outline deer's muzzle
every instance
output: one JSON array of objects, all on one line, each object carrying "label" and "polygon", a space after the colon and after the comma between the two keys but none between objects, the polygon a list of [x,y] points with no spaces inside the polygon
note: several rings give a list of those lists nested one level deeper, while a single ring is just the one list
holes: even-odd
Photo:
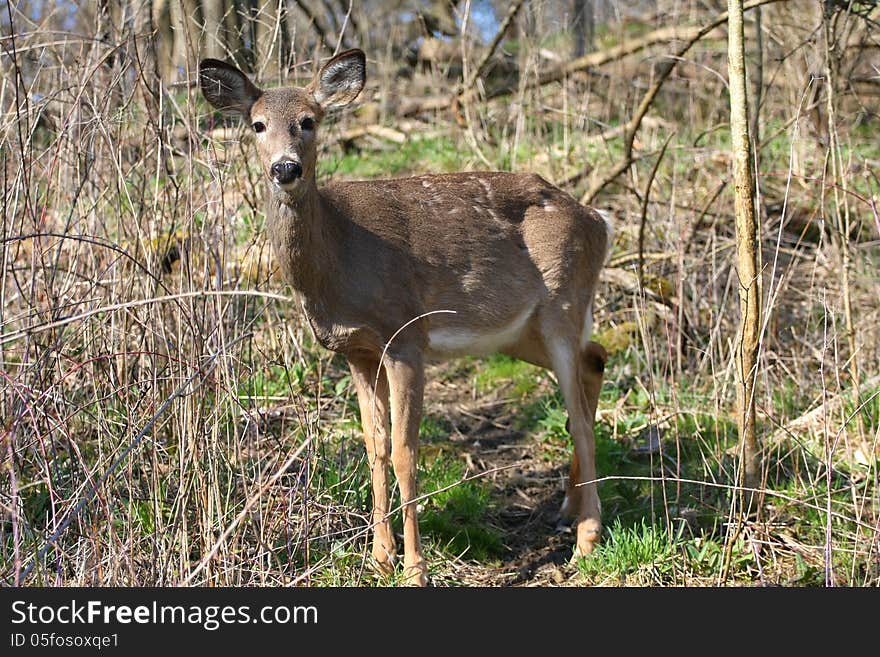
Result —
[{"label": "deer's muzzle", "polygon": [[280,185],[286,185],[301,177],[302,173],[302,165],[297,161],[289,160],[280,160],[272,164],[270,169],[273,180]]}]

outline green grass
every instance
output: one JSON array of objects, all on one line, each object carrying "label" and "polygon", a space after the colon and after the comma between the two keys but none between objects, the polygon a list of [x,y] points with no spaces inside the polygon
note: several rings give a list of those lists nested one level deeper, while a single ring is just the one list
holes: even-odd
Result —
[{"label": "green grass", "polygon": [[479,363],[475,377],[475,384],[478,393],[485,393],[492,389],[503,388],[508,396],[521,398],[533,392],[546,375],[544,371],[523,361],[501,354],[496,354],[485,358]]},{"label": "green grass", "polygon": [[683,530],[672,536],[664,525],[650,524],[644,519],[628,525],[617,519],[606,529],[603,541],[590,556],[577,558],[578,572],[590,583],[600,583],[617,580],[625,584],[641,585],[674,583],[683,577],[715,578],[724,570],[734,577],[746,577],[754,563],[754,557],[743,540],[737,540],[726,546],[722,540],[708,535],[688,536]]},{"label": "green grass", "polygon": [[463,480],[465,469],[461,462],[442,455],[428,463],[424,463],[420,476],[420,489],[423,494],[439,491],[425,500],[420,518],[420,527],[424,535],[446,553],[454,556],[482,561],[498,556],[502,548],[501,538],[495,528],[487,523],[490,501],[490,487],[479,480]]},{"label": "green grass", "polygon": [[425,414],[421,419],[419,436],[422,443],[429,443],[443,441],[447,439],[451,431],[451,427],[448,421],[443,417],[430,414]]},{"label": "green grass", "polygon": [[341,178],[358,178],[362,179],[385,178],[429,171],[434,173],[449,172],[460,169],[462,160],[470,156],[465,146],[446,136],[430,137],[420,137],[412,135],[402,144],[389,149],[371,152],[368,158],[358,151],[353,150],[345,153],[329,152],[319,160],[318,173],[319,180],[323,180],[330,176]]},{"label": "green grass", "polygon": [[577,564],[581,575],[590,579],[605,577],[621,578],[645,568],[651,568],[664,578],[671,575],[676,554],[674,544],[665,529],[647,524],[644,520],[639,524],[624,527],[618,518],[605,532],[606,537],[593,554],[578,559]]},{"label": "green grass", "polygon": [[250,399],[258,400],[274,397],[287,397],[292,389],[298,389],[302,382],[305,372],[303,368],[297,364],[293,369],[288,369],[281,365],[270,365],[266,369],[255,371],[251,377],[242,381],[239,387],[239,396],[241,400]]},{"label": "green grass", "polygon": [[[431,440],[442,441],[449,433],[444,420],[426,414],[422,422],[423,433],[419,462],[418,482],[420,494],[427,496],[420,502],[419,523],[426,551],[433,555],[432,560],[455,558],[483,562],[492,561],[500,555],[503,547],[500,534],[487,520],[491,513],[492,485],[477,479],[462,481],[466,474],[463,463],[443,449],[431,449]],[[334,432],[317,446],[316,462],[310,486],[324,497],[328,504],[357,509],[366,516],[372,506],[370,476],[358,425],[352,422],[345,433]],[[325,556],[332,561],[333,566],[322,571],[337,573],[328,579],[323,573],[318,579],[322,585],[342,585],[359,571],[364,557],[364,543],[338,540],[312,542],[314,557]],[[402,575],[400,567],[390,576],[372,574],[369,581],[382,585],[394,585]],[[396,512],[391,520],[402,550],[402,516]],[[392,490],[392,507],[400,504],[392,468],[390,479]],[[369,546],[371,535],[364,538]]]},{"label": "green grass", "polygon": [[[677,477],[705,482],[729,482],[735,469],[729,450],[737,444],[733,418],[711,412],[712,399],[688,381],[679,381],[676,393],[664,385],[652,395],[625,377],[607,378],[599,406],[608,409],[626,394],[626,408],[615,417],[616,434],[607,420],[596,423],[598,474],[622,477],[600,483],[605,529],[603,541],[592,556],[577,561],[576,575],[586,584],[620,583],[642,585],[757,581],[756,558],[746,541],[726,534],[729,491],[708,485],[673,481]],[[422,418],[418,489],[428,497],[420,502],[420,525],[426,552],[434,570],[459,559],[493,568],[505,555],[502,532],[492,524],[495,484],[479,480],[462,481],[466,469],[447,439],[452,429],[446,416],[427,412]],[[437,372],[440,378],[469,379],[480,395],[496,391],[507,400],[517,429],[527,432],[540,447],[539,455],[550,467],[566,469],[572,447],[565,425],[567,417],[561,395],[540,370],[502,355],[481,359],[462,359]],[[357,509],[367,515],[371,505],[369,473],[360,438],[354,394],[346,374],[329,377],[319,383],[328,397],[344,398],[350,412],[329,429],[328,440],[321,444],[311,486],[332,505]],[[354,581],[384,585],[400,583],[402,568],[390,576],[364,575],[363,564],[370,537],[359,542],[312,540],[312,557],[330,560],[314,583],[343,585]],[[811,455],[799,454],[780,464],[772,489],[801,500],[816,494],[815,480],[818,461]],[[837,571],[870,581],[872,565],[866,556],[852,557],[858,527],[853,522],[834,521],[836,551],[832,564]],[[789,523],[791,536],[805,545],[823,545],[825,520],[823,511],[795,505],[775,517]],[[832,508],[847,515],[853,496],[869,494],[870,482],[843,469],[833,475]],[[802,586],[824,583],[824,570],[813,560],[790,556],[784,581]],[[641,432],[654,425],[656,408],[680,410],[661,426],[663,453],[641,454],[634,450]],[[272,367],[251,382],[255,394],[278,392],[293,384],[286,368]],[[782,391],[773,400],[779,411],[791,414],[800,410],[807,399],[794,399],[794,390]],[[308,391],[314,389],[317,371],[308,370],[293,377]],[[613,356],[608,369],[624,371],[631,355],[622,352]],[[874,399],[862,409],[873,427],[879,410]],[[391,519],[399,540],[402,530],[400,513]],[[400,504],[392,474],[393,505]],[[806,459],[798,471],[788,461]],[[822,508],[821,490],[813,503]],[[149,526],[148,509],[140,522]]]}]

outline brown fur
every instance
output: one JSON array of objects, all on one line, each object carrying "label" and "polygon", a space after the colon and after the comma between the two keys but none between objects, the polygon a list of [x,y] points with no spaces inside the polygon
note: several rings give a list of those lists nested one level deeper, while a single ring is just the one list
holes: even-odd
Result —
[{"label": "brown fur", "polygon": [[[237,70],[213,59],[201,64],[201,88],[213,105],[236,111],[263,128],[255,141],[270,187],[267,209],[269,237],[286,278],[301,297],[310,325],[321,345],[348,357],[359,401],[373,483],[374,556],[380,568],[391,568],[395,555],[395,540],[390,526],[387,470],[389,455],[400,485],[404,517],[405,577],[414,584],[427,583],[427,567],[421,552],[415,506],[415,475],[426,360],[499,350],[555,371],[567,403],[575,448],[570,487],[564,510],[578,517],[577,551],[588,554],[600,535],[598,496],[593,482],[595,475],[593,423],[605,359],[604,349],[582,337],[611,235],[604,219],[537,175],[490,172],[459,173],[365,182],[335,182],[319,190],[315,183],[317,131],[325,110],[351,102],[363,86],[364,54],[351,50],[328,61],[310,87],[260,91]],[[271,166],[281,157],[301,164],[302,177],[283,185],[273,182]]]}]

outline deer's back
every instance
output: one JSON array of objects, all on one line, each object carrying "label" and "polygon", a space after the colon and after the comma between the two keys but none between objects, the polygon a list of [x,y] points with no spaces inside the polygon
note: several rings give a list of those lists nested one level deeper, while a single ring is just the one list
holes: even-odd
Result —
[{"label": "deer's back", "polygon": [[[439,353],[473,353],[494,351],[522,331],[544,299],[557,295],[574,295],[563,301],[580,313],[587,301],[580,291],[591,288],[605,255],[607,232],[601,217],[537,175],[477,172],[433,175],[378,181],[332,183],[320,191],[326,208],[345,229],[341,251],[342,269],[349,274],[337,292],[349,300],[358,299],[356,314],[373,317],[372,324],[388,323],[380,332],[392,331],[419,314],[439,310],[455,310],[455,314],[436,314],[425,320],[426,336]],[[491,336],[480,334],[481,327],[497,327]]]},{"label": "deer's back", "polygon": [[580,243],[606,240],[605,224],[596,212],[581,205],[569,195],[537,175],[500,172],[472,172],[430,175],[376,181],[336,182],[324,188],[322,194],[336,210],[359,228],[408,252],[421,261],[452,266],[474,264],[474,259],[495,258],[520,252],[539,267],[550,267],[572,247],[577,250]]}]

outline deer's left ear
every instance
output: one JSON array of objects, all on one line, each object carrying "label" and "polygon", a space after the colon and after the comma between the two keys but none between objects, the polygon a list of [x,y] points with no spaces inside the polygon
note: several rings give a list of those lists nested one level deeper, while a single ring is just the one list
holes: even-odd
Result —
[{"label": "deer's left ear", "polygon": [[364,53],[358,49],[352,49],[339,54],[327,62],[321,69],[308,88],[320,106],[326,110],[333,109],[347,105],[355,99],[364,87],[366,66]]}]

